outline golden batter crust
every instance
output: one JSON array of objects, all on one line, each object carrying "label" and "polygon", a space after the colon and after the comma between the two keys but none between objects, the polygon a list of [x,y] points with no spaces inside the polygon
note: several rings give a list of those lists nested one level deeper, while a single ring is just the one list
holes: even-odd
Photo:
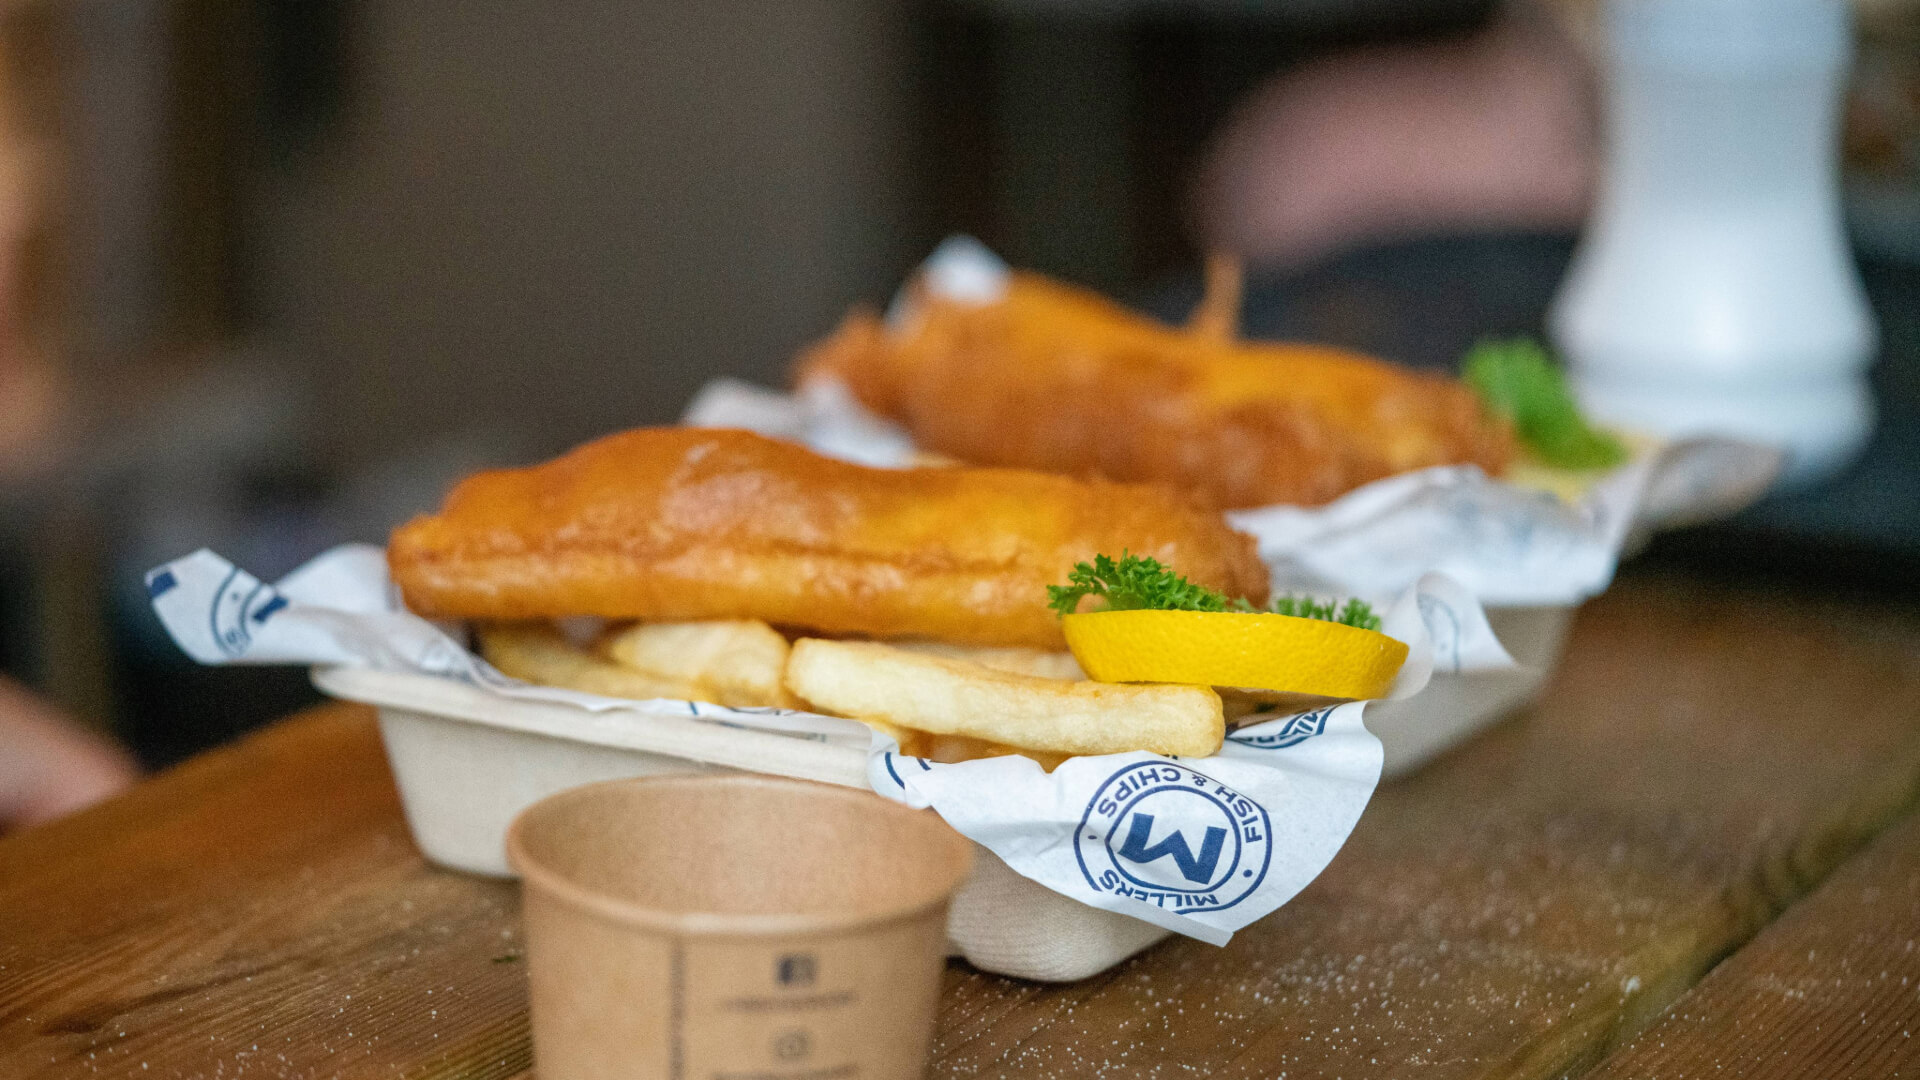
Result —
[{"label": "golden batter crust", "polygon": [[1002,468],[875,469],[823,457],[803,447],[742,431],[654,427],[611,435],[539,466],[479,473],[456,486],[440,513],[415,519],[394,532],[389,548],[390,569],[410,609],[431,617],[522,619],[580,615],[671,620],[747,618],[828,634],[1060,648],[1065,640],[1046,602],[1045,585],[1063,583],[1074,562],[1125,550],[1158,558],[1195,580],[1260,602],[1267,594],[1267,577],[1250,538],[1229,528],[1221,518],[1160,487],[1094,481]]},{"label": "golden batter crust", "polygon": [[1318,505],[1375,479],[1434,465],[1475,464],[1499,475],[1514,454],[1509,425],[1483,411],[1474,393],[1461,384],[1329,347],[1235,342],[1214,333],[1169,328],[1089,293],[1030,274],[1014,274],[1004,300],[980,306],[922,294],[905,330],[891,330],[870,314],[857,313],[802,359],[800,379],[839,378],[867,408],[906,427],[921,447],[966,461],[1133,481],[1165,481],[1209,505],[1231,509],[1277,504]]}]

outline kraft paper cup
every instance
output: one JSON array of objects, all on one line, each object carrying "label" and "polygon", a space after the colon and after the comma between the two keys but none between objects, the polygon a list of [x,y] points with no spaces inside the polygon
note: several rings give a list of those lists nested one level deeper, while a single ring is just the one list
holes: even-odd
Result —
[{"label": "kraft paper cup", "polygon": [[508,862],[522,876],[536,1074],[542,1080],[753,1077],[762,1080],[921,1077],[937,1001],[948,901],[970,871],[972,845],[931,812],[910,810],[871,793],[800,781],[741,775],[656,777],[608,782],[562,792],[527,808],[507,831]]}]

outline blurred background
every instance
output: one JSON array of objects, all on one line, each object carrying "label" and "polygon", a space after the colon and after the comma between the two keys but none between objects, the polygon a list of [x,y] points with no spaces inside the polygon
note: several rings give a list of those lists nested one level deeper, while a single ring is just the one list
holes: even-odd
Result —
[{"label": "blurred background", "polygon": [[[722,373],[778,386],[795,351],[859,303],[878,304],[943,235],[967,231],[1019,264],[1094,286],[1171,318],[1194,302],[1203,252],[1229,249],[1248,258],[1247,333],[1345,343],[1403,362],[1447,368],[1478,336],[1540,332],[1593,197],[1601,135],[1594,4],[1405,0],[875,0],[540,5],[373,0],[13,0],[0,9],[0,667],[158,767],[315,698],[301,670],[201,670],[177,653],[145,608],[143,570],[205,545],[270,580],[338,541],[376,541],[475,466],[531,461],[608,430],[675,419],[696,387]],[[1920,4],[1881,0],[1855,4],[1856,54],[1846,89],[1843,171],[1847,228],[1882,336],[1873,373],[1881,424],[1861,462],[1821,488],[1771,500],[1731,522],[1661,538],[1647,558],[1675,567],[1920,595]]]}]

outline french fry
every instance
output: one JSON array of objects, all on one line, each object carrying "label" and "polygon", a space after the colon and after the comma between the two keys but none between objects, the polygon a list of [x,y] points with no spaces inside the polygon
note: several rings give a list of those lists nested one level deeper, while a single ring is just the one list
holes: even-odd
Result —
[{"label": "french fry", "polygon": [[871,719],[860,721],[893,738],[903,754],[943,763],[951,763],[1014,754],[1025,756],[1039,763],[1049,773],[1070,755],[1020,748],[959,735],[936,735]]},{"label": "french fry", "polygon": [[979,665],[873,643],[803,639],[792,645],[785,685],[796,696],[822,711],[943,736],[962,736],[1021,749],[1068,755],[1094,755],[1139,750],[1182,756],[1206,756],[1218,750],[1224,738],[1224,718],[1219,695],[1207,687],[1072,682],[997,671]]},{"label": "french fry", "polygon": [[476,628],[483,657],[505,674],[525,681],[611,697],[643,700],[656,698],[697,699],[700,688],[686,681],[661,678],[615,664],[571,642],[553,626],[545,622],[488,624]]},{"label": "french fry", "polygon": [[693,698],[733,707],[746,707],[790,704],[781,682],[790,649],[785,638],[766,623],[756,620],[714,620],[671,623],[638,623],[608,635],[599,644],[603,654],[616,664],[644,675],[697,688]]},{"label": "french fry", "polygon": [[1077,681],[1087,679],[1085,674],[1071,652],[1018,647],[977,646],[928,641],[889,642],[897,648],[922,654],[978,664],[998,671],[1060,680]]},{"label": "french fry", "polygon": [[1036,761],[1045,771],[1050,772],[1071,755],[1031,749],[1024,749],[963,736],[936,736],[923,733],[915,733],[924,746],[912,755],[943,763],[952,763],[1008,755],[1021,755]]}]

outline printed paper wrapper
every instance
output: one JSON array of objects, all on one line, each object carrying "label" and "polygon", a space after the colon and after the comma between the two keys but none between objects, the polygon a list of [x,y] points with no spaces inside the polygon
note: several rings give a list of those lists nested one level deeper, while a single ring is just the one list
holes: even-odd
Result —
[{"label": "printed paper wrapper", "polygon": [[[1570,606],[1606,590],[1621,554],[1641,531],[1721,517],[1754,502],[1773,480],[1782,459],[1775,450],[1727,439],[1701,438],[1641,446],[1632,462],[1594,481],[1576,501],[1489,477],[1477,467],[1440,467],[1410,472],[1365,485],[1322,507],[1278,505],[1230,512],[1231,523],[1256,538],[1276,591],[1358,596],[1379,604],[1403,593],[1429,571],[1449,575],[1488,607]],[[695,426],[742,427],[803,442],[820,452],[869,465],[895,467],[912,464],[919,451],[906,431],[868,412],[839,384],[818,381],[789,396],[729,378],[710,383],[691,403],[682,421]],[[963,302],[988,303],[1002,295],[1009,270],[990,250],[958,236],[942,244],[922,267],[919,279],[926,290]],[[913,319],[911,292],[902,289],[887,316],[896,327]]]},{"label": "printed paper wrapper", "polygon": [[[330,550],[270,586],[205,549],[150,571],[146,583],[154,610],[182,651],[204,664],[348,665],[431,675],[465,682],[506,699],[561,702],[604,714],[627,713],[636,725],[662,714],[864,748],[873,790],[916,807],[931,807],[963,834],[990,849],[1017,872],[1078,901],[1138,918],[1214,944],[1290,899],[1326,866],[1350,833],[1379,781],[1383,749],[1361,722],[1366,703],[1351,703],[1262,720],[1234,731],[1219,754],[1199,760],[1139,753],[1073,758],[1047,773],[1029,758],[1008,756],[945,765],[901,755],[896,743],[851,720],[783,709],[735,709],[688,701],[627,701],[526,684],[505,676],[462,647],[455,627],[442,627],[405,611],[388,577],[384,551],[364,544]],[[1470,592],[1440,574],[1420,578],[1383,614],[1383,630],[1411,648],[1389,696],[1412,708],[1434,672],[1496,671],[1513,667]]]}]

